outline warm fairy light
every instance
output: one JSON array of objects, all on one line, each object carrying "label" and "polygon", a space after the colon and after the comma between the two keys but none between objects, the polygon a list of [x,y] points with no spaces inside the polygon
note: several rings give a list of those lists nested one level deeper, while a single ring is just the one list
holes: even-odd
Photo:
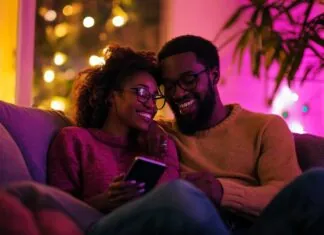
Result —
[{"label": "warm fairy light", "polygon": [[54,21],[56,19],[57,15],[55,11],[54,10],[50,10],[46,12],[44,16],[44,19],[47,21]]},{"label": "warm fairy light", "polygon": [[89,28],[93,27],[95,23],[95,21],[93,17],[87,16],[89,17],[85,17],[83,21],[83,23],[84,27]]},{"label": "warm fairy light", "polygon": [[64,64],[66,62],[67,58],[68,57],[64,54],[60,52],[56,52],[54,56],[54,63],[59,66]]},{"label": "warm fairy light", "polygon": [[57,25],[56,24],[54,31],[56,36],[58,37],[62,37],[66,36],[66,35],[68,32],[68,24],[66,23],[62,23]]},{"label": "warm fairy light", "polygon": [[55,72],[53,70],[49,69],[45,71],[43,78],[45,82],[49,83],[53,82],[53,81],[55,78]]},{"label": "warm fairy light", "polygon": [[65,16],[69,16],[73,15],[73,7],[70,5],[66,5],[63,9],[63,13]]},{"label": "warm fairy light", "polygon": [[103,57],[99,57],[95,55],[91,55],[93,56],[90,56],[89,60],[89,64],[92,66],[102,65],[105,64],[105,61]]},{"label": "warm fairy light", "polygon": [[113,17],[112,22],[112,24],[116,27],[120,27],[124,25],[126,20],[125,19],[123,16],[118,15],[118,16]]},{"label": "warm fairy light", "polygon": [[50,104],[50,107],[55,110],[64,111],[65,111],[66,105],[64,101],[62,100],[57,99],[53,99]]}]

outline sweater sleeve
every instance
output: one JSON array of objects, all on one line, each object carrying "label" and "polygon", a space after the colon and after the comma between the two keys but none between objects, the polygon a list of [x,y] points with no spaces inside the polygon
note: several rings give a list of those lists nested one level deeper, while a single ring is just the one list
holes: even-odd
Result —
[{"label": "sweater sleeve", "polygon": [[50,149],[49,153],[48,162],[48,183],[53,186],[57,187],[66,192],[80,199],[81,194],[80,177],[80,169],[79,156],[81,149],[81,147],[77,137],[67,130],[63,129],[56,137],[53,142]]},{"label": "sweater sleeve", "polygon": [[235,211],[254,216],[258,216],[280,190],[301,173],[298,163],[295,150],[293,136],[283,119],[278,116],[273,115],[266,125],[260,136],[261,148],[260,153],[256,167],[256,172],[260,185],[258,186],[246,186],[230,179],[219,179],[223,187],[224,193],[221,203],[221,206]]}]

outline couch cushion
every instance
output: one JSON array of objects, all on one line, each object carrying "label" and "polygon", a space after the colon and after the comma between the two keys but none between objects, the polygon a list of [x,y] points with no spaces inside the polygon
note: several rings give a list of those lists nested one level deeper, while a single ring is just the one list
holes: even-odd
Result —
[{"label": "couch cushion", "polygon": [[103,215],[103,214],[81,201],[62,191],[53,187],[48,186],[40,184],[35,182],[30,181],[28,182],[20,182],[14,183],[3,189],[7,192],[19,198],[22,203],[32,211],[39,211],[43,209],[53,209],[62,213],[72,219],[78,226],[78,227],[84,231],[88,229],[91,225],[100,219]]},{"label": "couch cushion", "polygon": [[44,184],[46,181],[46,158],[49,145],[53,137],[61,128],[70,124],[67,118],[64,117],[61,113],[54,111],[45,111],[38,109],[21,107],[0,101],[0,121],[10,134],[15,141],[23,155],[28,168],[33,179]]},{"label": "couch cushion", "polygon": [[30,175],[24,160],[23,156],[18,147],[10,135],[0,122],[0,185],[4,185],[10,183],[14,181],[26,180],[30,180],[32,179]]},{"label": "couch cushion", "polygon": [[294,134],[296,149],[297,154],[299,163],[302,170],[304,171],[314,167],[324,167],[324,138],[308,134]]}]

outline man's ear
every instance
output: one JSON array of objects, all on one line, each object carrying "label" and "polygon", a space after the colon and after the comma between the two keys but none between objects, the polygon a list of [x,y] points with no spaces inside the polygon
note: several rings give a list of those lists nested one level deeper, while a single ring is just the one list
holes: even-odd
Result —
[{"label": "man's ear", "polygon": [[218,83],[220,78],[219,69],[216,67],[215,67],[211,70],[211,74],[213,85],[219,84]]}]

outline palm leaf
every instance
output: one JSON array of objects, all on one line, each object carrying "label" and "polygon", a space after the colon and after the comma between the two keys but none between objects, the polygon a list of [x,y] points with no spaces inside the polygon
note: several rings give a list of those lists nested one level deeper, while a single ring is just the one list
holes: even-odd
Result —
[{"label": "palm leaf", "polygon": [[314,67],[315,66],[310,65],[306,67],[304,74],[301,80],[301,85],[303,85],[303,84],[307,79],[309,74],[312,70]]},{"label": "palm leaf", "polygon": [[295,76],[296,72],[297,72],[302,61],[305,49],[305,47],[302,47],[298,49],[298,52],[294,53],[294,56],[292,60],[289,72],[287,76],[288,85],[290,86]]},{"label": "palm leaf", "polygon": [[[244,52],[247,47],[249,40],[251,32],[251,30],[249,27],[242,35],[238,42],[237,42],[236,46],[234,50],[233,59],[233,61],[236,61],[238,59],[238,71],[240,74],[242,62]],[[238,55],[238,58],[237,57]]]},{"label": "palm leaf", "polygon": [[275,79],[276,84],[272,94],[272,99],[277,92],[284,78],[285,74],[286,74],[290,64],[291,64],[292,56],[290,53],[286,58],[281,64],[280,69]]},{"label": "palm leaf", "polygon": [[243,13],[246,10],[251,7],[253,6],[250,4],[248,5],[244,5],[238,8],[225,24],[222,28],[222,31],[227,29],[231,27],[234,23],[236,23],[239,18]]}]

